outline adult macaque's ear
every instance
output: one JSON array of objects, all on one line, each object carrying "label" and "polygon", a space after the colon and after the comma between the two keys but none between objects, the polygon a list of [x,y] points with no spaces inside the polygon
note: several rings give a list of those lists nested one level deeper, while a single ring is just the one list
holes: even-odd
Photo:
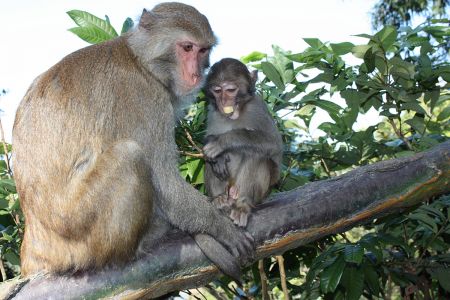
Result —
[{"label": "adult macaque's ear", "polygon": [[154,15],[150,12],[145,9],[143,9],[143,11],[139,21],[139,27],[150,29],[151,25],[154,21]]},{"label": "adult macaque's ear", "polygon": [[252,80],[252,84],[255,85],[258,78],[258,72],[259,71],[255,70],[251,72],[250,71],[250,76]]}]

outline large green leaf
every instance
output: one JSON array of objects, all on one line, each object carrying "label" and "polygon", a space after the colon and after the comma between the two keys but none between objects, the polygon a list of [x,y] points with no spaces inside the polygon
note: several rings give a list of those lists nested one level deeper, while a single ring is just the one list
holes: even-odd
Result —
[{"label": "large green leaf", "polygon": [[333,115],[337,116],[340,112],[342,109],[342,107],[335,103],[327,100],[314,100],[316,101],[307,102],[313,104],[322,109],[326,111],[331,115]]},{"label": "large green leaf", "polygon": [[412,127],[416,132],[421,134],[425,132],[426,126],[425,128],[425,123],[423,118],[420,118],[415,116],[415,117],[404,122],[406,123]]},{"label": "large green leaf", "polygon": [[374,268],[370,265],[369,264],[365,264],[364,266],[363,264],[364,277],[367,284],[370,290],[373,295],[378,296],[380,293],[380,286],[379,277],[377,273]]},{"label": "large green leaf", "polygon": [[408,102],[406,103],[401,103],[401,110],[409,110],[417,112],[423,115],[427,115],[427,114],[424,108],[421,107],[418,102]]},{"label": "large green leaf", "polygon": [[348,53],[352,52],[352,50],[355,46],[355,45],[349,42],[344,42],[340,43],[336,43],[338,44],[331,43],[330,45],[334,53],[338,55],[344,55]]},{"label": "large green leaf", "polygon": [[269,62],[262,62],[261,65],[263,72],[267,77],[267,78],[275,84],[278,89],[283,90],[284,90],[285,87],[281,77],[279,73],[273,64]]},{"label": "large green leaf", "polygon": [[320,287],[322,292],[325,293],[334,292],[342,276],[345,267],[345,263],[344,259],[341,255],[335,262],[328,267],[324,269],[322,273],[320,275]]},{"label": "large green leaf", "polygon": [[362,294],[364,286],[364,272],[359,268],[351,266],[347,266],[345,269],[345,273],[343,278],[344,284],[346,288],[346,300],[359,300]]},{"label": "large green leaf", "polygon": [[349,263],[353,263],[360,264],[363,258],[364,253],[364,249],[358,244],[354,245],[349,244],[351,245],[346,245],[344,253],[345,253],[345,261]]},{"label": "large green leaf", "polygon": [[99,18],[87,12],[79,10],[72,10],[67,12],[67,13],[79,27],[68,29],[72,32],[77,35],[84,40],[90,43],[96,43],[101,42],[112,39],[118,36],[116,31],[109,22],[109,18],[105,15],[105,20]]},{"label": "large green leaf", "polygon": [[304,41],[313,48],[316,49],[322,48],[323,44],[319,39],[315,38],[303,38]]},{"label": "large green leaf", "polygon": [[375,38],[378,38],[381,43],[381,45],[386,52],[392,45],[393,45],[397,38],[397,29],[393,26],[386,26],[374,35]]},{"label": "large green leaf", "polygon": [[96,27],[76,27],[69,29],[69,31],[75,34],[80,38],[85,41],[89,43],[94,44],[100,43],[111,39],[111,37],[106,33],[102,30]]},{"label": "large green leaf", "polygon": [[372,47],[369,45],[357,45],[352,48],[352,52],[355,57],[363,59],[366,53]]}]

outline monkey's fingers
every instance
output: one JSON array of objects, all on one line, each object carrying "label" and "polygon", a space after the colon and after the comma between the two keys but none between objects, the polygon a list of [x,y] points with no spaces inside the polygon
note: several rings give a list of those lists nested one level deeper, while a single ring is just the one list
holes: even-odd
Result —
[{"label": "monkey's fingers", "polygon": [[206,157],[213,160],[220,155],[223,151],[223,150],[218,141],[212,141],[214,142],[210,142],[203,147],[203,152]]},{"label": "monkey's fingers", "polygon": [[244,266],[252,262],[253,262],[255,255],[255,249],[254,240],[252,236],[247,232],[243,230],[240,230],[241,236],[240,238],[241,242],[239,246],[238,250],[240,254],[239,258],[242,266],[243,265]]},{"label": "monkey's fingers", "polygon": [[240,266],[236,257],[230,254],[222,245],[209,235],[203,234],[198,234],[194,236],[194,238],[197,244],[208,259],[212,261],[223,273],[231,277],[239,283],[241,283],[241,273]]}]

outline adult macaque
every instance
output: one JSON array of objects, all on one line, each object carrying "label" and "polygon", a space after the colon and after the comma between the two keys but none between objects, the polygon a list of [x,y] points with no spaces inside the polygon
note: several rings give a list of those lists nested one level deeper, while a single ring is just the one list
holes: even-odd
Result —
[{"label": "adult macaque", "polygon": [[209,104],[207,131],[206,141],[203,150],[206,158],[205,181],[207,193],[214,198],[220,208],[227,207],[231,208],[230,216],[234,223],[245,228],[252,207],[257,204],[268,194],[270,187],[278,181],[282,156],[282,138],[262,99],[255,95],[256,72],[250,73],[245,65],[238,60],[227,58],[213,65],[207,77],[205,91]]},{"label": "adult macaque", "polygon": [[216,41],[207,19],[193,7],[178,3],[163,3],[148,11],[144,10],[137,28],[131,33],[101,44],[91,46],[70,54],[35,80],[18,108],[13,130],[14,168],[16,183],[26,221],[25,234],[21,250],[22,274],[27,275],[41,271],[53,273],[78,272],[126,262],[135,257],[139,244],[155,242],[173,226],[199,237],[198,242],[207,256],[222,264],[221,268],[238,277],[237,257],[246,260],[253,252],[252,238],[224,216],[203,196],[179,176],[177,165],[177,150],[174,138],[174,130],[177,112],[194,98],[203,80],[204,69],[209,66],[209,53]]}]

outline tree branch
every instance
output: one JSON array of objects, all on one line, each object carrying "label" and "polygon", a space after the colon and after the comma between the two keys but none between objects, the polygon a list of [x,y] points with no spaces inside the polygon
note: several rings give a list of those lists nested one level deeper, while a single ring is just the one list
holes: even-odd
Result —
[{"label": "tree branch", "polygon": [[[314,182],[291,191],[273,195],[268,202],[259,206],[252,215],[247,228],[254,237],[258,246],[255,260],[275,254],[279,254],[331,234],[345,231],[352,227],[388,214],[398,213],[427,199],[450,192],[450,142],[446,142],[429,151],[411,157],[381,162],[359,168],[340,176],[327,180]],[[202,286],[216,278],[220,273],[206,258],[190,237],[179,231],[174,231],[154,249],[148,249],[148,254],[123,268],[111,268],[97,273],[68,277],[58,277],[41,274],[31,278],[7,282],[0,286],[0,299],[29,299],[52,298],[96,298],[109,297],[129,299],[137,299],[157,297],[174,291]]]}]

